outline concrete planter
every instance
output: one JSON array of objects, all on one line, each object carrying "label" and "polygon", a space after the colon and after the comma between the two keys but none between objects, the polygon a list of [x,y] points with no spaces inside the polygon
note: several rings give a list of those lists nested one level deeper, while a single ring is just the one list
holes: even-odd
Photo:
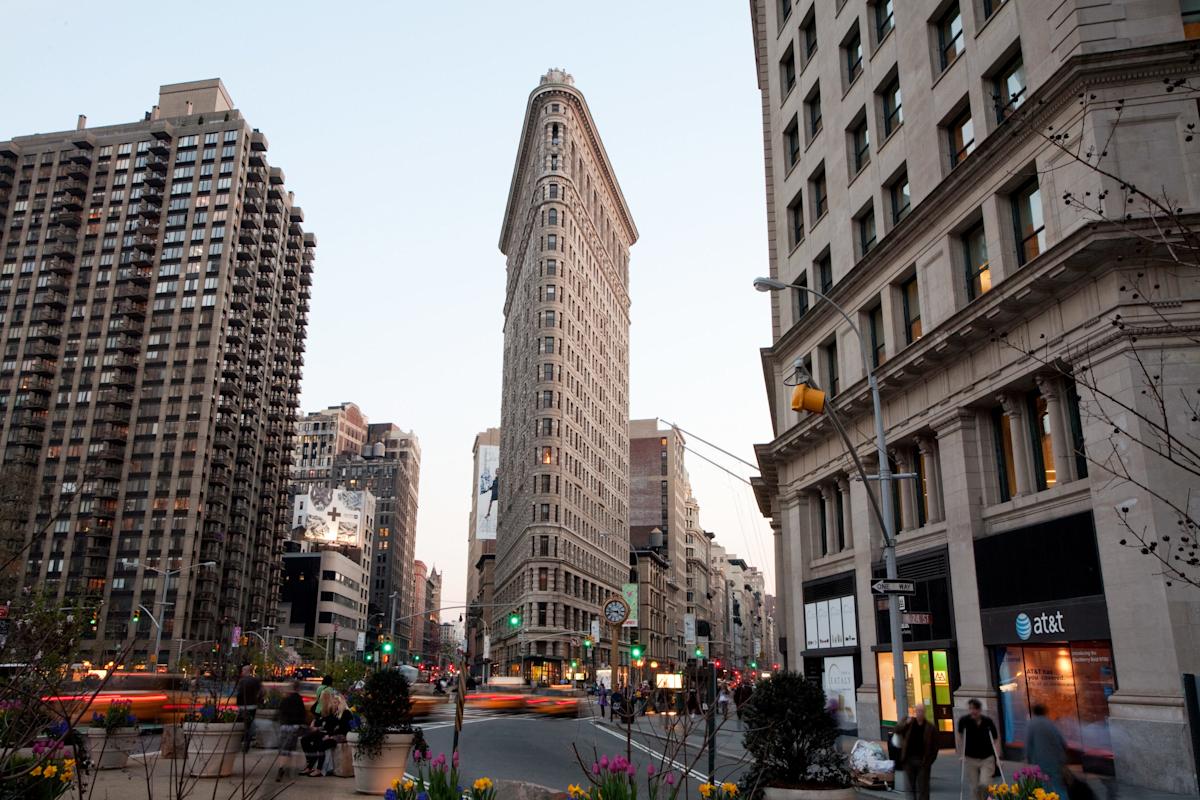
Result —
[{"label": "concrete planter", "polygon": [[820,789],[793,789],[765,787],[764,792],[765,800],[854,800],[857,796],[854,788]]},{"label": "concrete planter", "polygon": [[130,754],[136,751],[138,746],[138,727],[124,727],[107,731],[102,728],[84,728],[89,756],[97,770],[126,768]]},{"label": "concrete planter", "polygon": [[226,723],[184,723],[183,729],[188,740],[187,759],[187,773],[194,777],[226,777],[232,774],[240,748],[245,726],[240,722]]},{"label": "concrete planter", "polygon": [[254,746],[261,749],[273,749],[277,747],[278,741],[278,728],[276,724],[277,709],[264,709],[260,708],[257,712],[255,717]]},{"label": "concrete planter", "polygon": [[382,751],[377,758],[367,759],[360,757],[355,747],[359,739],[358,733],[352,732],[347,737],[348,744],[354,749],[353,764],[355,791],[362,794],[383,795],[390,786],[392,780],[401,777],[405,772],[413,741],[413,734],[388,734],[382,745]]}]

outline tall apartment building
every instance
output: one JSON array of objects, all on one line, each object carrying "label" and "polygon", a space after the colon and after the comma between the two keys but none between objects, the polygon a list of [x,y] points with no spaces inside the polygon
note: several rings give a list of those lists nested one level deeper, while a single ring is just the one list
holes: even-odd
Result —
[{"label": "tall apartment building", "polygon": [[369,424],[368,419],[357,405],[350,401],[305,415],[296,422],[296,435],[294,439],[291,478],[294,484],[324,482],[333,475],[334,460],[339,456],[361,454],[366,443]]},{"label": "tall apartment building", "polygon": [[[4,470],[30,486],[28,585],[95,608],[97,625],[89,635],[92,659],[103,663],[132,641],[128,663],[174,659],[186,643],[227,639],[234,624],[249,629],[273,625],[282,547],[290,517],[286,486],[294,412],[300,379],[315,240],[302,229],[303,214],[286,188],[282,169],[267,164],[267,138],[244,119],[218,79],[161,86],[158,103],[137,122],[89,128],[81,115],[75,130],[24,136],[0,143],[0,325],[6,353],[0,367],[0,417],[4,433]],[[154,634],[148,614],[134,626],[131,613],[140,604],[162,619],[162,652],[148,653]]]},{"label": "tall apartment building", "polygon": [[[411,655],[424,652],[425,631],[428,617],[426,612],[429,583],[428,582],[429,575],[427,567],[423,561],[414,560],[411,571],[410,582],[412,587],[413,605],[412,615],[409,619],[410,649]],[[404,654],[400,654],[401,661],[405,660]]]},{"label": "tall apartment building", "polygon": [[[504,672],[557,680],[569,659],[583,657],[582,648],[571,644],[572,635],[588,631],[603,602],[619,593],[629,574],[628,336],[629,332],[628,252],[638,235],[586,102],[567,73],[551,69],[529,96],[499,244],[507,259],[499,504],[495,598],[505,606],[493,609],[493,659],[504,663]],[[506,620],[510,611],[519,611],[523,623],[515,628]]]},{"label": "tall apartment building", "polygon": [[904,2],[753,0],[751,7],[764,130],[771,277],[819,291],[845,310],[866,341],[829,304],[798,289],[772,295],[772,345],[762,351],[774,438],[757,449],[763,475],[757,495],[776,533],[779,645],[790,667],[839,686],[839,722],[869,739],[883,736],[905,710],[895,706],[888,623],[869,587],[882,573],[879,528],[842,443],[824,415],[795,414],[789,403],[798,362],[828,393],[871,471],[877,470],[866,362],[877,376],[893,469],[914,475],[896,486],[899,573],[918,587],[905,604],[904,656],[911,702],[923,701],[945,744],[969,697],[979,697],[998,720],[1005,751],[1019,756],[1032,705],[1044,704],[1085,766],[1145,786],[1194,793],[1196,782],[1180,674],[1200,672],[1195,630],[1200,598],[1123,540],[1135,529],[1154,541],[1173,534],[1194,478],[1153,451],[1155,411],[1142,402],[1161,380],[1165,421],[1195,419],[1181,399],[1200,383],[1200,353],[1189,334],[1200,320],[1194,266],[1174,270],[1167,231],[1131,187],[1145,187],[1188,227],[1200,211],[1200,161],[1191,131],[1199,121],[1192,82],[1196,11],[1174,0],[1102,4],[977,0]]},{"label": "tall apartment building", "polygon": [[487,675],[491,668],[485,663],[485,648],[490,662],[490,645],[484,648],[493,614],[496,536],[499,507],[499,488],[498,477],[500,434],[499,428],[490,428],[476,435],[473,447],[472,499],[468,525],[467,587],[466,600],[468,607],[465,617],[466,656],[473,675]]}]

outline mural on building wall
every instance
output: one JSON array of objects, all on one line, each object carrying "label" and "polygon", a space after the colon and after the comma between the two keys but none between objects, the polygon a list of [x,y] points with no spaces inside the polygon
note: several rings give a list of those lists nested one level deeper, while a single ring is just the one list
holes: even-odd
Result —
[{"label": "mural on building wall", "polygon": [[476,460],[475,535],[477,540],[495,539],[497,534],[497,521],[499,506],[498,500],[499,484],[498,466],[499,447],[492,445],[479,445]]},{"label": "mural on building wall", "polygon": [[309,494],[297,496],[297,523],[304,528],[304,538],[310,541],[358,547],[363,545],[364,492],[318,486],[312,489]]}]

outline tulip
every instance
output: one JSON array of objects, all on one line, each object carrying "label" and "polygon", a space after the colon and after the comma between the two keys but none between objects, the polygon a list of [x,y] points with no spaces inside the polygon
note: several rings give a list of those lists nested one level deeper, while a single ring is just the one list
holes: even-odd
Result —
[{"label": "tulip", "polygon": [[648,777],[653,777],[656,771],[653,763],[647,764],[647,773]]}]

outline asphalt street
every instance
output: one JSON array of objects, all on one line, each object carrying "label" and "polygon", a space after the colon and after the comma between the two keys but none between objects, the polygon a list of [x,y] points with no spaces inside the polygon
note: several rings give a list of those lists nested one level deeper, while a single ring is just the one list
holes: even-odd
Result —
[{"label": "asphalt street", "polygon": [[[611,757],[627,753],[626,731],[609,721],[593,717],[557,718],[467,709],[459,745],[464,786],[478,777],[527,781],[564,790],[570,783],[585,783],[581,759],[588,768],[603,755]],[[672,735],[659,717],[640,717],[631,728],[628,747],[634,762],[643,770],[652,762],[659,771],[670,768],[678,775],[689,773],[690,797],[698,797],[697,786],[707,778],[708,756],[702,751],[701,721],[691,721],[692,732],[685,743],[680,741],[680,725]],[[737,780],[746,764],[735,722],[726,724],[719,732],[715,773],[718,780]],[[454,732],[452,706],[445,715],[440,714],[419,723],[434,754],[451,752]]]}]

